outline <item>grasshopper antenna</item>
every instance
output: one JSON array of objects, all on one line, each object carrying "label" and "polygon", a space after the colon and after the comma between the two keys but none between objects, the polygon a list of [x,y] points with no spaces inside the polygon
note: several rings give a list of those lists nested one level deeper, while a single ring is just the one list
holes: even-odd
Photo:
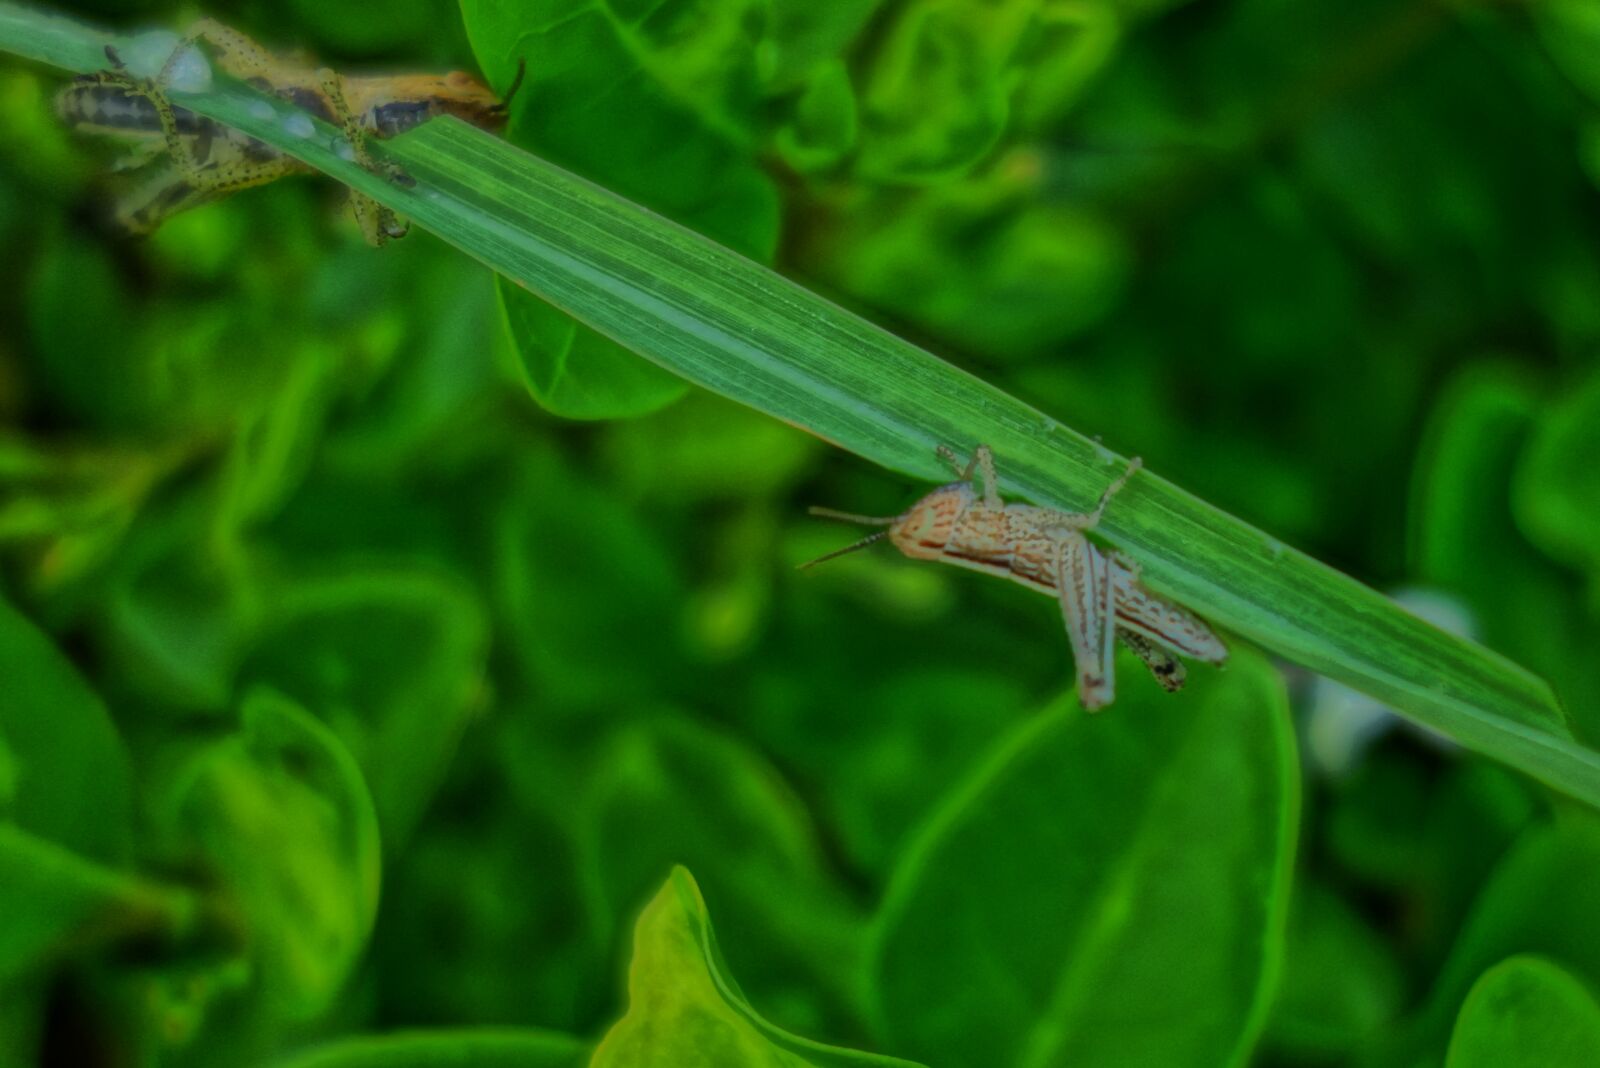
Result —
[{"label": "grasshopper antenna", "polygon": [[887,536],[888,530],[881,530],[873,533],[843,548],[829,552],[805,563],[798,565],[797,570],[805,570],[823,562],[863,549]]},{"label": "grasshopper antenna", "polygon": [[523,83],[526,71],[526,57],[520,57],[516,75],[512,83],[499,102],[489,110],[502,114],[508,113],[511,102]]},{"label": "grasshopper antenna", "polygon": [[[900,521],[901,516],[883,517],[866,516],[814,506],[809,509],[811,515],[864,525],[875,526],[889,526]],[[802,564],[796,569],[804,570],[823,562],[865,548],[885,537],[890,532],[881,530],[867,536],[854,543]]]},{"label": "grasshopper antenna", "polygon": [[810,515],[870,526],[889,526],[901,520],[904,516],[874,517],[844,512],[818,506],[813,506],[808,509]]}]

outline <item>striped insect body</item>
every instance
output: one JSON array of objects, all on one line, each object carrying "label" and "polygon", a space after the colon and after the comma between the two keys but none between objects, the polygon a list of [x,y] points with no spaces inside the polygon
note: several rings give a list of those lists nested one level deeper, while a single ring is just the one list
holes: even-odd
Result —
[{"label": "striped insect body", "polygon": [[1146,665],[1159,683],[1170,692],[1182,688],[1187,677],[1179,656],[1220,665],[1228,651],[1214,632],[1194,614],[1151,593],[1140,583],[1138,565],[1116,551],[1102,548],[1088,538],[1110,502],[1141,465],[1137,459],[1106,489],[1093,511],[1078,514],[1000,500],[992,452],[981,445],[964,467],[946,446],[938,454],[957,474],[958,480],[928,493],[899,516],[871,517],[813,507],[812,514],[886,528],[803,566],[807,567],[886,539],[907,557],[941,562],[1006,578],[1057,598],[1076,664],[1080,701],[1090,711],[1110,704],[1115,697],[1114,648],[1119,639]]},{"label": "striped insect body", "polygon": [[[372,157],[366,139],[393,137],[446,113],[490,130],[504,123],[509,99],[521,83],[522,69],[503,100],[467,73],[350,77],[273,55],[242,34],[211,19],[199,19],[182,38],[161,32],[136,37],[124,54],[107,47],[108,70],[78,77],[57,96],[57,111],[65,123],[85,132],[143,142],[118,169],[150,169],[123,197],[115,218],[130,233],[149,233],[173,214],[311,168],[264,142],[203,117],[171,101],[170,92],[198,92],[211,84],[211,67],[200,46],[210,50],[222,70],[338,128],[344,136],[336,148],[341,155],[400,184],[412,184],[402,172]],[[406,227],[390,210],[352,189],[349,204],[368,241],[375,245],[405,235]],[[283,119],[285,130],[307,139],[316,132],[310,116],[295,111]]]}]

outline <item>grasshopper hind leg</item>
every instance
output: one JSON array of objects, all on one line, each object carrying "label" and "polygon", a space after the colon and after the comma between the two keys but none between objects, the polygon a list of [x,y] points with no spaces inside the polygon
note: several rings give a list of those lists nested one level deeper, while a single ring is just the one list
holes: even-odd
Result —
[{"label": "grasshopper hind leg", "polygon": [[1075,662],[1080,702],[1086,710],[1094,711],[1112,703],[1115,693],[1114,661],[1115,617],[1109,561],[1081,532],[1067,531],[1057,536],[1055,543],[1058,599]]},{"label": "grasshopper hind leg", "polygon": [[131,235],[150,234],[169,218],[184,211],[221,199],[238,190],[271,182],[298,171],[292,159],[282,158],[258,162],[234,161],[191,169],[183,166],[165,166],[143,181],[137,183],[118,199],[114,212],[114,219],[119,228]]}]

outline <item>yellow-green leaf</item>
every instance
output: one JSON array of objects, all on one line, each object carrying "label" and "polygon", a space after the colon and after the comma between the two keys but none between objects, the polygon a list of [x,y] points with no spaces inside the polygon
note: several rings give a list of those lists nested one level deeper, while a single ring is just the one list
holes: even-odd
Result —
[{"label": "yellow-green leaf", "polygon": [[609,1032],[595,1052],[590,1068],[807,1068],[913,1068],[907,1061],[823,1045],[790,1034],[765,1021],[747,1002],[720,958],[706,905],[691,874],[677,867],[641,916],[635,929],[634,954],[629,973],[629,1010]]}]

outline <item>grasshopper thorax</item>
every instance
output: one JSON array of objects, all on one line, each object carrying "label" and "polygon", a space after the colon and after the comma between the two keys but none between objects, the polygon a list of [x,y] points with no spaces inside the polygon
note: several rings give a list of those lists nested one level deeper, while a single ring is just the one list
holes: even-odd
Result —
[{"label": "grasshopper thorax", "polygon": [[938,559],[944,554],[962,516],[975,503],[976,495],[971,482],[963,481],[943,486],[926,495],[910,507],[889,529],[889,541],[909,558]]}]

